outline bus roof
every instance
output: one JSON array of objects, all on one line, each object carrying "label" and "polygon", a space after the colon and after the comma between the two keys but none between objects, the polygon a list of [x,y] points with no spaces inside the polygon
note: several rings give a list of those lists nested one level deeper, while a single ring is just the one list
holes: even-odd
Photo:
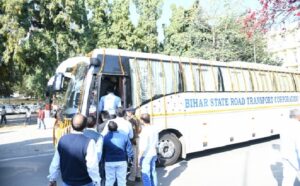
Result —
[{"label": "bus roof", "polygon": [[96,57],[95,58],[99,55],[112,55],[124,57],[135,58],[139,58],[152,60],[165,61],[181,62],[186,63],[195,63],[207,65],[221,66],[228,67],[238,68],[251,69],[261,70],[268,71],[277,71],[288,72],[299,73],[299,71],[294,70],[286,68],[287,67],[278,66],[263,64],[247,62],[237,61],[228,62],[224,62],[208,60],[193,58],[174,56],[170,56],[162,54],[145,53],[132,51],[123,50],[119,49],[101,48],[99,49],[95,49],[90,53],[92,57]]}]

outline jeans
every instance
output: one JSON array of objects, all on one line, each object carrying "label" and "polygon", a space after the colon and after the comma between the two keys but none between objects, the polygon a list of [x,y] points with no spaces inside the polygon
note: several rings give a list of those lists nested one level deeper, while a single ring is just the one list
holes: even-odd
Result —
[{"label": "jeans", "polygon": [[105,173],[106,179],[105,186],[113,186],[116,179],[117,179],[118,186],[126,186],[126,182],[127,166],[127,162],[125,161],[120,161],[116,162],[105,162]]},{"label": "jeans", "polygon": [[46,124],[45,126],[44,120],[38,118],[38,129],[42,128],[41,127],[41,124],[43,124],[45,130],[46,128]]},{"label": "jeans", "polygon": [[155,164],[157,159],[157,156],[153,156],[151,157],[142,157],[140,161],[140,164],[142,168],[141,170],[142,174],[142,178],[143,184],[145,186],[157,186],[157,177]]}]

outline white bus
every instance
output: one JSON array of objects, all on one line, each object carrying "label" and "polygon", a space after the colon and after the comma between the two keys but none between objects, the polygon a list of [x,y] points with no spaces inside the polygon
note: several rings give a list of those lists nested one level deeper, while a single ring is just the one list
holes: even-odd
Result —
[{"label": "white bus", "polygon": [[116,94],[122,98],[122,105],[125,109],[130,106],[136,108],[136,115],[148,112],[152,117],[152,122],[158,129],[160,138],[159,145],[159,160],[164,165],[169,165],[175,163],[179,157],[185,158],[186,154],[190,153],[279,134],[278,125],[283,123],[288,116],[290,110],[300,106],[300,73],[281,67],[241,62],[220,62],[145,53],[133,52],[115,49],[95,49],[88,56],[71,58],[61,63],[56,72],[55,78],[49,84],[57,91],[64,91],[63,84],[68,84],[65,94],[65,102],[62,112],[61,122],[57,126],[55,133],[56,140],[65,133],[69,131],[71,117],[76,113],[87,115],[96,112],[99,117],[98,106],[99,98],[105,94],[108,83],[114,83]]}]

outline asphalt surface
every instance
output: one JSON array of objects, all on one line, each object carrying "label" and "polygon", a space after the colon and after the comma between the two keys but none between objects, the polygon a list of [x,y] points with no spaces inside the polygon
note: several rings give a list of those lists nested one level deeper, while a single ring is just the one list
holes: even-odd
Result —
[{"label": "asphalt surface", "polygon": [[[253,142],[240,144],[211,150],[197,153],[189,154],[186,160],[183,160],[169,167],[158,167],[157,169],[159,186],[241,186],[282,186],[283,176],[283,166],[280,151],[280,140],[277,138],[269,138]],[[52,143],[52,127],[48,125],[46,130],[38,130],[36,124],[28,125],[30,126],[17,125],[2,127],[0,129],[0,186],[41,186],[48,185],[47,175],[49,167],[54,151]],[[299,182],[295,179],[293,186],[300,186]],[[142,186],[142,182],[135,184],[138,186]],[[57,185],[62,185],[60,180]]]}]

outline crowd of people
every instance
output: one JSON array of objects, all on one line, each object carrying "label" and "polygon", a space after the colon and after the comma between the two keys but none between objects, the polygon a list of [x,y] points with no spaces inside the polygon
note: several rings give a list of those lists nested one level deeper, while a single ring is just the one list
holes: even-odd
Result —
[{"label": "crowd of people", "polygon": [[135,111],[133,108],[123,109],[120,105],[120,99],[108,89],[108,94],[100,98],[99,109],[102,123],[97,123],[94,114],[87,117],[81,114],[75,115],[72,120],[72,132],[61,137],[49,168],[49,176],[50,186],[55,186],[57,179],[61,176],[64,186],[71,186],[75,185],[86,186],[112,186],[116,185],[120,186],[133,185],[137,182],[142,181],[145,186],[157,186],[157,179],[155,167],[155,163],[157,158],[158,134],[151,122],[150,114],[144,113],[138,119],[135,115]]}]

